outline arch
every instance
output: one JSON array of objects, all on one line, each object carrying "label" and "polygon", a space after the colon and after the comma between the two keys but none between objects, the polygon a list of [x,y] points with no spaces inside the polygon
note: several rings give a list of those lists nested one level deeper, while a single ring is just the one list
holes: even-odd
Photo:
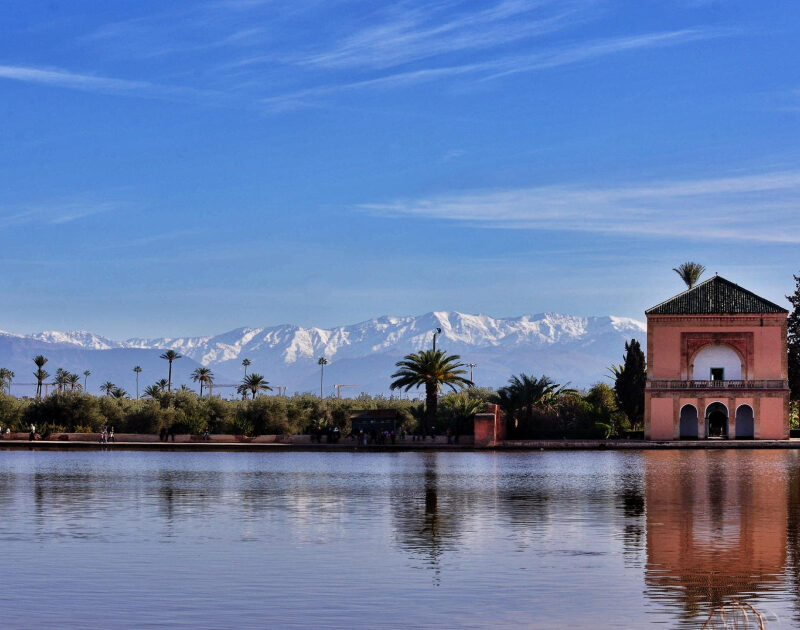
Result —
[{"label": "arch", "polygon": [[699,431],[698,410],[693,404],[685,404],[680,411],[680,439],[697,439],[699,436]]},{"label": "arch", "polygon": [[[744,359],[739,351],[732,346],[720,343],[704,344],[694,355],[691,361],[692,380],[741,380],[745,364]],[[711,374],[712,369],[723,369],[723,375],[721,379],[714,379]]]},{"label": "arch", "polygon": [[743,404],[738,406],[735,412],[735,423],[736,439],[754,439],[754,412],[752,407],[748,404]]},{"label": "arch", "polygon": [[729,413],[727,405],[720,401],[714,401],[707,406],[705,412],[705,431],[706,437],[716,437],[727,438],[729,433],[728,429],[729,425]]}]

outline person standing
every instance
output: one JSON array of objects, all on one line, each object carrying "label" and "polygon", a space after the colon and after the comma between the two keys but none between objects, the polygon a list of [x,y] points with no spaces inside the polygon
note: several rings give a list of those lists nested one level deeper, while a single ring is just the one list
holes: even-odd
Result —
[{"label": "person standing", "polygon": [[114,428],[113,426],[112,426],[111,425],[109,432],[109,442],[115,443]]},{"label": "person standing", "polygon": [[36,438],[36,428],[35,424],[31,423],[30,428],[29,441],[34,441]]}]

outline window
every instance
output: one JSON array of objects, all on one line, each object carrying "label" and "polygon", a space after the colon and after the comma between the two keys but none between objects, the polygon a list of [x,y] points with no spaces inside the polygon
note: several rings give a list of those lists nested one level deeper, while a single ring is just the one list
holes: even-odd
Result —
[{"label": "window", "polygon": [[710,367],[711,381],[720,381],[724,380],[724,368],[718,367]]}]

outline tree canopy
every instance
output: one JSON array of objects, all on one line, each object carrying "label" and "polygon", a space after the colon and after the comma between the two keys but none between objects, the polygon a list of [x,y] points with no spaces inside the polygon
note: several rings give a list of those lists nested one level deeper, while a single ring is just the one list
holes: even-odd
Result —
[{"label": "tree canopy", "polygon": [[644,354],[638,341],[634,339],[625,343],[624,363],[620,366],[616,366],[612,369],[615,375],[615,381],[614,390],[620,407],[627,417],[632,427],[638,427],[643,423],[646,379],[646,363]]},{"label": "tree canopy", "polygon": [[695,285],[705,271],[705,267],[698,263],[692,261],[683,263],[678,267],[673,269],[681,278],[690,290]]},{"label": "tree canopy", "polygon": [[786,296],[793,308],[788,317],[788,376],[791,393],[791,398],[794,402],[800,400],[800,275],[793,276],[796,283],[795,290],[793,294]]}]

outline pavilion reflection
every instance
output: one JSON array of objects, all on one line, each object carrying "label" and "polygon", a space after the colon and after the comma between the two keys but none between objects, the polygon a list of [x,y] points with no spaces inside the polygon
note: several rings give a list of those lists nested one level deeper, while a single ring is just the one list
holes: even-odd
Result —
[{"label": "pavilion reflection", "polygon": [[785,454],[763,451],[753,455],[751,465],[741,466],[742,454],[736,451],[694,452],[656,451],[645,453],[646,557],[645,580],[650,598],[681,607],[679,617],[685,622],[697,623],[714,609],[734,601],[748,602],[757,607],[760,596],[781,586],[786,568],[789,501],[789,479],[784,475],[758,469],[759,463],[779,459]]}]

